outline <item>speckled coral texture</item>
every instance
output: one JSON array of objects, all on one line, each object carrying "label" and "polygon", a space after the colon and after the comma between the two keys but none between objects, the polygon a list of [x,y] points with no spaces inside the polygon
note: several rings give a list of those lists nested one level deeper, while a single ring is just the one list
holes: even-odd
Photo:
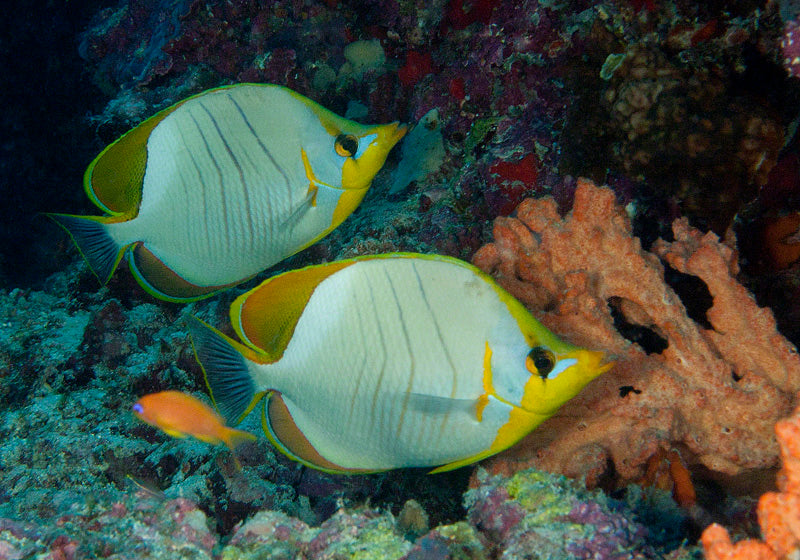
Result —
[{"label": "speckled coral texture", "polygon": [[[726,474],[775,465],[779,456],[772,425],[791,411],[800,383],[800,360],[794,347],[777,332],[771,311],[761,308],[736,279],[738,268],[733,238],[721,243],[714,234],[702,234],[680,219],[673,224],[674,242],[657,241],[650,252],[642,249],[624,209],[615,202],[614,193],[582,179],[578,185],[573,209],[562,219],[552,198],[528,199],[518,207],[515,218],[498,218],[494,225],[494,242],[482,247],[473,260],[525,304],[550,328],[575,344],[605,350],[616,365],[516,447],[493,461],[494,468],[501,470],[530,465],[595,481],[605,472],[610,461],[623,479],[636,479],[656,449],[679,445],[692,462]],[[665,262],[680,272],[703,280],[714,300],[704,319],[692,320],[677,293],[665,281]],[[612,305],[628,324],[646,328],[666,341],[666,348],[648,354],[640,345],[625,338],[615,326]]]}]

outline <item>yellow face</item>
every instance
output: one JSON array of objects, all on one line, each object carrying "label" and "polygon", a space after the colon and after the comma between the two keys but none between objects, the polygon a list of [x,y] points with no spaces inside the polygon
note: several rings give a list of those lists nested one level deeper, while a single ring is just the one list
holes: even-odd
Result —
[{"label": "yellow face", "polygon": [[530,376],[525,384],[520,407],[526,411],[538,415],[549,416],[567,401],[575,396],[593,379],[613,367],[613,363],[602,364],[604,357],[603,352],[577,349],[561,354],[556,354],[543,346],[534,346],[526,357],[525,366]]},{"label": "yellow face", "polygon": [[369,187],[372,180],[383,165],[389,152],[403,137],[407,131],[407,126],[396,122],[383,125],[365,125],[340,116],[320,105],[298,94],[290,92],[307,107],[316,118],[316,122],[312,126],[304,127],[300,131],[302,145],[310,162],[314,177],[322,185],[336,189],[362,191]]},{"label": "yellow face", "polygon": [[368,133],[358,136],[354,134],[338,134],[334,143],[334,148],[337,153],[346,157],[342,167],[342,174],[341,185],[343,189],[348,189],[358,190],[367,188],[384,163],[389,152],[406,133],[407,127],[398,123],[392,123],[385,125],[379,125],[371,128]]}]

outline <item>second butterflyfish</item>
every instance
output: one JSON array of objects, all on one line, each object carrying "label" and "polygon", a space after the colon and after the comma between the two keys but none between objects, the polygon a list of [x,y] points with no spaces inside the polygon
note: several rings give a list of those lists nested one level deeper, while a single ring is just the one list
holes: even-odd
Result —
[{"label": "second butterflyfish", "polygon": [[334,262],[276,275],[234,301],[230,311],[232,325],[242,343],[234,340],[195,318],[188,318],[193,345],[215,404],[228,422],[239,422],[265,397],[262,415],[265,434],[282,453],[310,467],[338,473],[371,472],[406,467],[435,467],[434,472],[448,470],[475,462],[512,446],[582,390],[587,383],[609,369],[602,352],[579,348],[558,339],[488,275],[467,263],[448,257],[398,253]]},{"label": "second butterflyfish", "polygon": [[108,217],[49,214],[70,235],[94,273],[105,284],[127,250],[132,274],[147,291],[159,298],[179,302],[199,299],[241,282],[319,240],[335,228],[358,206],[393,146],[405,135],[406,127],[397,123],[369,126],[345,119],[292,90],[272,84],[239,84],[210,90],[184,100],[149,118],[107,147],[89,166],[83,179],[86,194]]}]

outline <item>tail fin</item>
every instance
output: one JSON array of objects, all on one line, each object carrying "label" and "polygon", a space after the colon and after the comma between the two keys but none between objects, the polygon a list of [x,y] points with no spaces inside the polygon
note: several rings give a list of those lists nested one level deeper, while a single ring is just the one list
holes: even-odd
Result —
[{"label": "tail fin", "polygon": [[68,233],[91,269],[102,284],[106,284],[121,260],[125,247],[117,244],[109,235],[106,228],[106,224],[101,218],[86,216],[76,216],[64,214],[55,214],[49,213],[45,214],[52,219]]},{"label": "tail fin", "polygon": [[232,451],[241,444],[257,440],[256,436],[246,431],[226,427],[223,437],[223,441]]},{"label": "tail fin", "polygon": [[187,315],[185,317],[192,340],[195,356],[201,367],[214,404],[225,419],[227,423],[236,424],[253,408],[256,396],[255,385],[248,370],[245,356],[250,350],[193,316]]}]

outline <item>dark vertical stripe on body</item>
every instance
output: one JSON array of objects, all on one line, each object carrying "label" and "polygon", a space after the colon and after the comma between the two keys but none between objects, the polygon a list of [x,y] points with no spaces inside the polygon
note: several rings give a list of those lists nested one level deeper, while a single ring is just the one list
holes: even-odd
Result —
[{"label": "dark vertical stripe on body", "polygon": [[[437,337],[438,338],[452,372],[452,381],[451,398],[455,400],[457,388],[458,371],[442,334],[442,331],[435,314],[428,300],[426,292],[422,281],[417,269],[416,265],[412,260],[412,266],[418,285],[421,294],[424,302],[431,315],[435,329]],[[439,431],[441,436],[444,432],[445,426],[450,415],[450,410],[443,417]]]},{"label": "dark vertical stripe on body", "polygon": [[[189,149],[182,130],[178,127],[178,133],[180,134],[183,144],[187,148],[187,152],[197,173],[198,179],[199,180],[203,204],[203,212],[205,231],[205,236],[204,241],[210,248],[209,225],[209,217],[208,210],[209,208],[207,198],[206,187],[202,170],[194,156],[193,151]],[[187,218],[191,221],[191,215]],[[187,198],[187,204],[189,199]]]},{"label": "dark vertical stripe on body", "polygon": [[[275,159],[271,152],[258,135],[248,118],[246,114],[233,96],[227,91],[227,96],[236,108],[248,129],[251,133],[259,146],[269,160],[281,176],[283,177],[288,195],[288,201],[291,208],[292,202],[292,193],[291,182],[288,176],[284,170]],[[273,212],[272,204],[268,196],[266,201],[270,211],[270,218],[269,222],[270,228],[270,237],[274,239],[275,235],[274,228],[276,224],[276,219],[272,212]],[[271,187],[267,184],[267,191]]]},{"label": "dark vertical stripe on body", "polygon": [[402,404],[400,417],[397,425],[396,436],[399,438],[411,393],[413,382],[415,375],[415,364],[412,346],[401,304],[398,297],[391,278],[385,268],[383,270],[389,284],[397,308],[400,316],[400,322],[403,334],[405,339],[411,365],[408,382]]},{"label": "dark vertical stripe on body", "polygon": [[[211,121],[215,128],[218,135],[234,165],[237,170],[244,193],[245,211],[248,225],[249,237],[249,248],[252,249],[256,237],[253,226],[253,219],[247,183],[245,179],[243,171],[239,162],[232,150],[216,119],[204,104],[200,100],[200,105]],[[225,197],[224,188],[223,188],[223,201]]]},{"label": "dark vertical stripe on body", "polygon": [[[227,203],[225,196],[225,191],[223,181],[223,175],[221,169],[212,152],[207,139],[199,123],[193,114],[187,111],[187,112],[197,128],[199,135],[204,144],[208,156],[217,171],[219,179],[219,189],[222,196],[222,214],[225,228],[226,242],[230,237],[230,227],[228,222]],[[204,188],[205,186],[205,182],[203,182]]]},{"label": "dark vertical stripe on body", "polygon": [[372,308],[372,313],[375,318],[381,347],[382,357],[382,362],[375,389],[371,400],[370,417],[370,422],[371,426],[375,426],[375,412],[378,396],[383,380],[385,374],[388,352],[386,342],[380,322],[379,315],[379,310],[375,300],[374,294],[371,283],[367,280],[367,290],[369,295]]},{"label": "dark vertical stripe on body", "polygon": [[[356,402],[358,399],[361,383],[365,374],[365,369],[367,358],[367,350],[363,349],[362,359],[359,367],[358,368],[358,377],[353,392],[350,405],[350,411],[347,422],[348,426],[351,424]],[[367,340],[367,334],[363,322],[363,313],[356,313],[356,317],[358,322],[358,329],[360,340]],[[358,309],[358,302],[359,294],[354,291],[352,294],[352,298],[354,301],[353,309]]]}]

